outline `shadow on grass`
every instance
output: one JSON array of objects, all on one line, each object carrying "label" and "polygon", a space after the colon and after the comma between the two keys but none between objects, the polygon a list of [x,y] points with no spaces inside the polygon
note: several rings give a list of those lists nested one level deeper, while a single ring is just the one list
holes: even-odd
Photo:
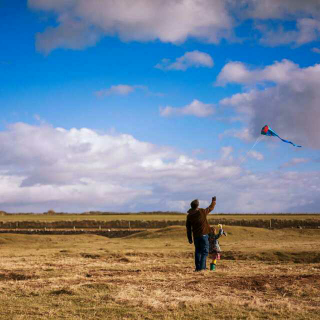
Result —
[{"label": "shadow on grass", "polygon": [[298,252],[275,251],[264,252],[250,253],[231,251],[226,251],[222,253],[222,259],[229,260],[244,260],[267,261],[282,262],[305,263],[320,263],[320,252],[314,252],[310,251]]}]

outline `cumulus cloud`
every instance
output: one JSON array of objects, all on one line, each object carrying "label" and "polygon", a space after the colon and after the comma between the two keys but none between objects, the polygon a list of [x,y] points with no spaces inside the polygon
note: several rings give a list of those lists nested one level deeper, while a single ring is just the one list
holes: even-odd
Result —
[{"label": "cumulus cloud", "polygon": [[240,6],[244,8],[246,16],[252,18],[264,20],[269,19],[281,19],[285,18],[292,19],[297,16],[301,15],[305,15],[313,17],[320,17],[320,4],[318,0],[307,0],[303,1],[297,0],[258,0],[260,1],[252,0],[247,0],[245,1],[235,1],[235,5]]},{"label": "cumulus cloud", "polygon": [[180,1],[162,0],[138,0],[133,3],[125,0],[114,1],[110,0],[72,0],[64,1],[42,0],[28,0],[30,9],[52,12],[57,16],[58,27],[50,27],[37,35],[37,49],[46,54],[57,48],[81,49],[93,45],[103,36],[109,36],[118,35],[123,41],[150,41],[158,39],[163,42],[180,43],[191,37],[217,44],[221,38],[229,37],[233,24],[233,20],[226,9],[225,2],[221,0],[204,0],[196,1],[184,0]]},{"label": "cumulus cloud", "polygon": [[[224,185],[223,189],[224,199],[228,200],[226,197],[228,190],[232,190],[235,195],[237,193],[236,200],[231,204],[238,208],[246,208],[247,212],[255,212],[257,207],[259,212],[291,212],[319,212],[319,203],[316,195],[320,193],[319,177],[317,172],[311,172],[301,173],[292,171],[288,172],[271,171],[267,173],[258,173],[254,174],[250,172],[238,179],[231,179],[229,185]],[[308,179],[312,180],[308,184]],[[269,188],[268,185],[273,187]],[[291,204],[288,203],[290,200]]]},{"label": "cumulus cloud", "polygon": [[[137,204],[144,203],[144,199],[153,199],[153,203],[158,203],[164,196],[171,183],[178,184],[180,179],[189,184],[202,171],[213,171],[209,175],[216,173],[219,178],[223,177],[228,173],[223,170],[218,174],[214,166],[214,162],[196,160],[175,152],[169,148],[161,147],[137,140],[130,135],[122,134],[114,136],[105,134],[100,134],[90,129],[70,129],[54,128],[48,125],[33,126],[22,123],[16,123],[0,134],[0,144],[2,156],[0,160],[1,192],[0,205],[8,208],[28,204],[43,210],[51,204],[59,208],[82,208],[86,210],[92,208],[108,208],[122,210],[127,206],[134,207],[131,202],[135,200]],[[156,189],[160,194],[154,194]]]},{"label": "cumulus cloud", "polygon": [[104,97],[113,95],[126,96],[136,91],[142,91],[145,95],[149,96],[153,96],[162,97],[166,95],[160,92],[152,92],[147,86],[143,85],[132,85],[120,84],[118,85],[113,85],[110,87],[106,89],[102,89],[94,92],[94,94],[98,97]]},{"label": "cumulus cloud", "polygon": [[[320,65],[316,65],[305,68],[301,68],[287,59],[261,69],[251,69],[239,62],[231,62],[223,68],[217,79],[217,84],[237,83],[245,86],[250,85],[255,86],[260,85],[246,92],[236,94],[220,101],[220,105],[232,107],[239,113],[245,115],[244,119],[249,129],[251,135],[256,136],[260,131],[263,125],[268,124],[282,137],[290,140],[302,145],[317,149],[320,148],[318,120],[320,116],[320,110],[319,105],[320,97],[320,93],[318,89],[318,84],[320,80]],[[239,65],[242,69],[239,73]]]},{"label": "cumulus cloud", "polygon": [[303,163],[307,163],[311,161],[310,159],[306,158],[293,158],[293,159],[289,161],[284,163],[279,167],[280,169],[292,167],[296,166]]},{"label": "cumulus cloud", "polygon": [[45,124],[34,126],[22,123],[11,124],[5,131],[0,131],[0,147],[1,151],[0,166],[0,209],[11,212],[23,212],[27,211],[42,212],[51,209],[58,211],[81,212],[91,210],[121,211],[172,210],[186,211],[192,199],[199,198],[203,206],[218,189],[219,210],[225,212],[281,212],[289,209],[297,212],[301,206],[308,204],[310,211],[315,210],[320,191],[320,172],[282,172],[255,173],[242,168],[238,159],[231,159],[232,148],[221,149],[222,158],[213,160],[200,160],[180,153],[168,147],[161,147],[147,142],[139,141],[130,135],[124,134],[113,135],[100,133],[88,128],[66,130]]},{"label": "cumulus cloud", "polygon": [[248,66],[241,62],[231,62],[225,65],[219,74],[217,78],[216,85],[225,85],[229,83],[247,84],[246,85],[261,83],[270,82],[282,83],[290,81],[290,76],[297,74],[300,70],[298,65],[288,60],[284,59],[280,62],[275,62],[274,64],[261,69],[257,68],[251,68]]},{"label": "cumulus cloud", "polygon": [[127,95],[131,93],[138,87],[141,87],[139,86],[133,86],[122,84],[118,84],[120,85],[112,85],[110,88],[97,91],[96,90],[96,95],[102,97],[100,96],[119,95]]},{"label": "cumulus cloud", "polygon": [[183,56],[176,59],[175,62],[172,62],[168,59],[164,59],[159,63],[154,67],[163,70],[179,70],[184,71],[191,67],[206,67],[210,68],[214,65],[212,57],[209,54],[195,50],[190,52],[186,52]]},{"label": "cumulus cloud", "polygon": [[249,152],[248,151],[248,156],[256,160],[260,161],[264,159],[263,153],[262,155],[260,152],[258,152],[253,150]]},{"label": "cumulus cloud", "polygon": [[190,104],[185,106],[185,107],[180,108],[176,108],[169,106],[163,107],[165,108],[160,108],[160,115],[164,117],[173,116],[177,116],[192,115],[198,117],[206,117],[214,114],[215,113],[215,109],[213,104],[206,104],[196,99],[194,99]]},{"label": "cumulus cloud", "polygon": [[296,29],[292,30],[285,30],[283,26],[279,24],[277,28],[273,28],[268,25],[257,25],[257,29],[262,32],[262,36],[260,40],[261,43],[266,44],[270,46],[274,46],[288,44],[302,45],[316,40],[320,37],[320,20],[308,18],[297,19],[296,25]]},{"label": "cumulus cloud", "polygon": [[[235,15],[243,21],[247,19],[253,19],[255,22],[255,27],[261,34],[260,42],[264,44],[273,46],[287,44],[302,45],[315,40],[319,38],[320,12],[320,4],[318,0],[309,0],[305,1],[295,0],[263,0],[259,1],[253,0],[247,0],[243,1],[232,1],[231,6]],[[283,26],[285,21],[295,22],[295,27],[288,29]]]},{"label": "cumulus cloud", "polygon": [[228,160],[226,159],[232,160],[232,159],[231,155],[233,151],[233,147],[229,146],[225,146],[227,147],[223,147],[221,148],[222,158],[224,160]]},{"label": "cumulus cloud", "polygon": [[233,129],[227,130],[221,134],[219,134],[219,139],[223,139],[225,137],[233,137],[249,142],[253,140],[254,138],[251,134],[249,128],[245,128],[241,129]]},{"label": "cumulus cloud", "polygon": [[[273,45],[288,43],[294,43],[300,45],[314,40],[319,36],[320,6],[318,0],[281,0],[264,0],[260,1],[252,0],[237,1],[209,0],[192,1],[188,0],[139,0],[132,2],[125,0],[64,0],[28,0],[28,4],[31,9],[47,13],[53,13],[56,18],[56,25],[47,27],[43,32],[36,33],[36,50],[48,55],[54,49],[61,48],[78,50],[95,45],[103,36],[119,36],[122,41],[149,41],[158,40],[171,43],[181,43],[189,38],[193,38],[210,43],[217,43],[224,38],[230,40],[235,39],[233,29],[248,19],[256,21],[255,25],[262,35],[261,42]],[[285,21],[296,21],[296,28],[292,30],[285,30],[281,24]],[[277,22],[279,26],[276,30],[269,27]]]},{"label": "cumulus cloud", "polygon": [[57,48],[70,49],[77,50],[84,49],[91,46],[95,45],[100,39],[102,35],[100,31],[96,27],[88,25],[86,23],[73,20],[67,20],[62,23],[57,27],[48,27],[44,33],[36,33],[36,50],[46,55],[47,55],[52,51]]}]

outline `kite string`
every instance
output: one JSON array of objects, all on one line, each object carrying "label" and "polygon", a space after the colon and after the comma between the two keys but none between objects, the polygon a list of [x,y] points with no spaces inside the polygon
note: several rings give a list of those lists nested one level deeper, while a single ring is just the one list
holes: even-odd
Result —
[{"label": "kite string", "polygon": [[[264,135],[260,135],[257,139],[253,145],[250,149],[246,154],[244,158],[240,161],[239,166],[246,160],[249,154],[260,141],[264,139],[265,136]],[[222,188],[232,177],[232,174],[231,176],[221,184],[216,192],[217,195],[218,193]]]}]

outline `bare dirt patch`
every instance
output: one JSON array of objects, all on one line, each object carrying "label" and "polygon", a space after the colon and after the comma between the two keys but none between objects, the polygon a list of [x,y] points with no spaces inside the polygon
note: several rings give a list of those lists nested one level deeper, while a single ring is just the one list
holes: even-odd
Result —
[{"label": "bare dirt patch", "polygon": [[224,279],[223,286],[227,285],[231,288],[241,290],[261,291],[263,292],[273,290],[278,290],[281,288],[289,288],[293,286],[299,287],[304,286],[316,286],[320,287],[320,274],[299,274],[297,275],[260,275],[244,277],[235,276]]},{"label": "bare dirt patch", "polygon": [[73,295],[74,293],[73,291],[65,289],[61,289],[57,290],[54,290],[49,293],[52,295]]},{"label": "bare dirt patch", "polygon": [[97,254],[92,254],[84,253],[79,254],[84,258],[91,259],[99,259],[101,256]]},{"label": "bare dirt patch", "polygon": [[19,281],[35,279],[39,278],[38,277],[34,275],[30,275],[22,273],[12,272],[8,272],[6,273],[0,273],[0,281],[11,281],[9,280]]},{"label": "bare dirt patch", "polygon": [[226,251],[222,253],[225,260],[245,260],[268,261],[284,262],[305,263],[320,263],[320,252],[308,251],[302,251],[297,252],[287,251],[281,251],[255,252],[255,253],[236,251]]}]

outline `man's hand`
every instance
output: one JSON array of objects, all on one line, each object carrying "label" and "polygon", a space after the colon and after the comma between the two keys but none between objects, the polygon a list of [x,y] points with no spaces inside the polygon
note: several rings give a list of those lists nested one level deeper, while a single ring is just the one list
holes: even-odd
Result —
[{"label": "man's hand", "polygon": [[212,201],[216,201],[216,196],[214,196],[213,198],[212,196]]}]

